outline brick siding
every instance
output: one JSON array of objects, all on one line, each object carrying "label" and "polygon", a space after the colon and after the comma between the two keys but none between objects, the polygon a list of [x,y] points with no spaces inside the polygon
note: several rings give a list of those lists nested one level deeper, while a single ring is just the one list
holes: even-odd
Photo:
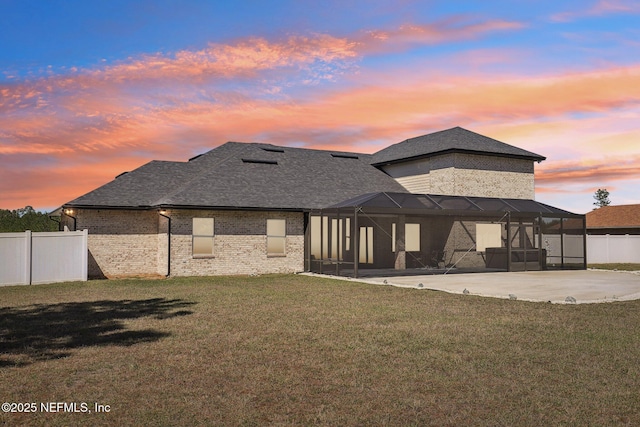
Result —
[{"label": "brick siding", "polygon": [[506,158],[500,157],[456,153],[391,165],[384,167],[385,172],[394,178],[410,192],[418,193],[486,197],[497,197],[523,199],[534,199],[535,195],[533,162],[528,160]]},{"label": "brick siding", "polygon": [[[304,271],[304,218],[302,213],[252,211],[170,210],[164,214],[171,218],[171,256],[170,275],[180,276],[244,274],[286,273]],[[166,275],[168,270],[168,220],[155,211],[115,210],[101,210],[84,209],[77,211],[77,229],[89,229],[89,277],[104,277],[150,275]],[[214,218],[215,230],[213,257],[193,257],[192,252],[192,222],[193,218]],[[286,220],[285,256],[267,256],[266,243],[266,223],[269,218]]]}]

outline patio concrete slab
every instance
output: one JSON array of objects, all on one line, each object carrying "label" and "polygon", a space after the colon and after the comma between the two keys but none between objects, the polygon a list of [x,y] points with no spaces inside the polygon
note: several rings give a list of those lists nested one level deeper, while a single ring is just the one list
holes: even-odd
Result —
[{"label": "patio concrete slab", "polygon": [[567,303],[567,297],[574,297],[576,303],[584,303],[607,302],[640,299],[640,272],[626,272],[595,270],[583,270],[581,271],[550,271],[479,273],[413,276],[403,276],[357,279],[349,279],[370,283],[422,289],[436,290],[460,294],[467,293],[473,295],[530,301],[560,303]]}]

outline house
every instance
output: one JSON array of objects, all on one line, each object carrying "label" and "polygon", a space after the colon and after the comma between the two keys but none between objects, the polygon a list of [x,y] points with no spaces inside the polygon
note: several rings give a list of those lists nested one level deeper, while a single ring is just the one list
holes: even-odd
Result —
[{"label": "house", "polygon": [[[89,230],[89,276],[156,275],[207,275],[315,271],[354,275],[389,269],[396,271],[455,269],[481,271],[554,268],[585,268],[584,245],[570,253],[569,246],[553,243],[576,230],[553,231],[553,225],[572,218],[584,221],[584,216],[572,214],[534,201],[534,162],[543,161],[544,157],[458,127],[401,142],[373,154],[318,150],[253,143],[229,142],[185,162],[153,161],[120,176],[105,185],[63,205],[61,226]],[[583,226],[577,234],[584,239]]]},{"label": "house", "polygon": [[586,213],[587,246],[590,263],[597,264],[624,263],[640,263],[640,204],[633,204],[629,205],[605,206]]},{"label": "house", "polygon": [[586,221],[587,233],[590,235],[603,235],[607,234],[616,235],[640,235],[640,204],[632,204],[628,205],[606,206],[595,209],[586,214]]}]

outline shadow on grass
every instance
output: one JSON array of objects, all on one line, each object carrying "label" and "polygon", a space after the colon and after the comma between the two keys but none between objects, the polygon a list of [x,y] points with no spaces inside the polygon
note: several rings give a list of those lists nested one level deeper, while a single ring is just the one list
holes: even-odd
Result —
[{"label": "shadow on grass", "polygon": [[73,349],[86,346],[105,346],[110,345],[125,346],[156,341],[171,334],[151,329],[137,330],[128,330],[123,320],[149,317],[159,320],[192,314],[192,312],[183,309],[196,303],[178,299],[154,298],[142,300],[134,300],[75,302],[52,304],[41,304],[15,308],[11,307],[0,308],[0,367],[23,366],[39,361],[62,358],[70,355]]}]

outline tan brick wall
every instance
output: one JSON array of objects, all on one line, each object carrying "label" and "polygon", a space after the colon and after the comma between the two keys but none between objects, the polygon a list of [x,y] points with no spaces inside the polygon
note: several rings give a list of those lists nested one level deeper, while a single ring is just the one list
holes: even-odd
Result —
[{"label": "tan brick wall", "polygon": [[136,275],[153,275],[158,273],[158,214],[154,211],[96,210],[80,209],[76,214],[78,230],[88,229],[89,267],[89,277]]},{"label": "tan brick wall", "polygon": [[533,162],[528,160],[456,153],[385,166],[384,170],[410,192],[418,193],[487,197],[496,197],[526,199],[534,199],[535,195]]},{"label": "tan brick wall", "polygon": [[449,168],[432,171],[430,178],[432,194],[442,194],[466,196],[526,199],[535,199],[534,178],[533,174],[510,172],[475,170]]},{"label": "tan brick wall", "polygon": [[484,254],[475,251],[476,231],[476,221],[465,221],[455,220],[445,246],[446,258],[447,264],[455,264],[455,268],[484,268],[486,264]]},{"label": "tan brick wall", "polygon": [[[165,213],[171,218],[171,259],[170,274],[178,276],[244,274],[286,273],[304,271],[304,222],[303,213],[273,212],[173,210]],[[89,277],[140,275],[166,275],[168,256],[168,220],[160,216],[157,211],[111,210],[80,210],[77,214],[77,229],[88,229],[89,263]],[[214,256],[206,258],[197,258],[192,255],[192,221],[193,217],[213,217],[215,225]],[[286,219],[287,235],[284,256],[266,256],[266,223],[268,218]]]},{"label": "tan brick wall", "polygon": [[[169,211],[172,221],[171,260],[171,274],[180,276],[191,275],[261,274],[270,273],[286,273],[304,271],[304,234],[303,213],[248,211]],[[214,256],[207,258],[200,258],[192,256],[192,221],[194,217],[213,217],[215,230],[214,245]],[[286,236],[285,256],[267,256],[266,241],[266,223],[268,218],[286,219]]]}]

